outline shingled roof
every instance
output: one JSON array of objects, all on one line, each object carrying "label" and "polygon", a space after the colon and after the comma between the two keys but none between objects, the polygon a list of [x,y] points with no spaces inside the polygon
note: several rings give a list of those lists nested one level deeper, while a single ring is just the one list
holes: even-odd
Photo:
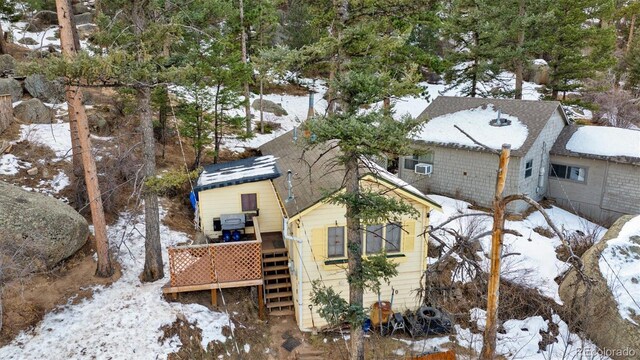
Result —
[{"label": "shingled roof", "polygon": [[[288,217],[293,216],[321,201],[330,194],[342,188],[345,174],[345,168],[334,160],[340,151],[333,141],[305,150],[302,145],[302,141],[294,141],[293,130],[259,147],[262,154],[275,156],[278,166],[284,175],[273,180],[274,187],[283,201]],[[362,163],[363,168],[361,173],[365,175],[369,173],[392,186],[402,189],[438,207],[440,206],[421,192],[400,179],[380,168],[375,168],[376,174],[371,170],[375,165]],[[292,183],[291,192],[294,197],[294,201],[285,201],[289,194],[287,173],[290,169],[292,173]]]},{"label": "shingled roof", "polygon": [[[550,152],[553,155],[565,156],[583,158],[602,160],[610,161],[618,163],[640,165],[640,156],[607,155],[602,155],[592,152],[579,152],[568,150],[567,145],[577,131],[583,126],[567,126],[562,130]],[[615,129],[624,132],[628,132],[629,136],[638,134],[637,130]],[[640,142],[636,142],[635,147],[636,153],[640,153]],[[609,141],[605,138],[601,137],[595,140],[604,141]]]},{"label": "shingled roof", "polygon": [[[492,105],[496,111],[499,110],[503,113],[516,117],[528,130],[527,138],[521,146],[510,153],[514,156],[524,156],[528,151],[548,121],[555,111],[559,111],[566,123],[568,123],[560,102],[554,101],[540,101],[505,99],[493,99],[460,97],[438,96],[417,118],[425,121],[446,115],[454,114],[462,111],[475,109]],[[455,143],[441,142],[426,142],[424,143],[449,147],[472,149],[479,151],[489,151],[476,146],[467,146]],[[473,129],[464,129],[472,136],[473,136]],[[418,140],[420,143],[425,141]]]}]

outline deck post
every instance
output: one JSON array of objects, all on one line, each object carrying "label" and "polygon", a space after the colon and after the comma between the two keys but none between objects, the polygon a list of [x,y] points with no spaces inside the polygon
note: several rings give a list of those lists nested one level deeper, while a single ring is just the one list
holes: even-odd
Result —
[{"label": "deck post", "polygon": [[217,289],[213,288],[215,289],[211,289],[211,302],[212,306],[217,306]]},{"label": "deck post", "polygon": [[266,319],[265,318],[265,314],[263,294],[263,285],[258,285],[258,296],[259,318],[262,320]]}]

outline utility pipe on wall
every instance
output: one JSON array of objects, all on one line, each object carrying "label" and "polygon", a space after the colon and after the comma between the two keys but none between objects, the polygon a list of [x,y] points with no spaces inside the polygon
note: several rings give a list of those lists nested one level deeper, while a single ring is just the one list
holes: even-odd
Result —
[{"label": "utility pipe on wall", "polygon": [[298,325],[300,330],[303,330],[303,297],[302,288],[303,284],[301,267],[302,269],[302,250],[303,240],[299,238],[289,235],[288,223],[289,219],[285,217],[283,220],[283,239],[288,240],[295,241],[298,245],[298,269],[296,269],[296,274],[298,281],[298,304],[299,308],[298,315]]}]

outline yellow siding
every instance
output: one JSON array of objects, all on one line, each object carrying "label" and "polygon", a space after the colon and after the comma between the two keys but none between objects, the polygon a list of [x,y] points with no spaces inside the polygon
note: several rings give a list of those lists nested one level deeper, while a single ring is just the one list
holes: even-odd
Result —
[{"label": "yellow siding", "polygon": [[[313,323],[317,327],[327,324],[318,314],[315,308],[313,316],[309,310],[311,291],[311,281],[321,279],[325,285],[342,294],[343,298],[348,299],[348,286],[346,278],[347,264],[331,265],[325,265],[327,248],[326,237],[326,229],[330,226],[346,226],[345,207],[325,203],[292,222],[290,226],[295,235],[304,241],[302,259],[304,266],[302,270],[303,282],[303,329],[310,329]],[[413,200],[406,199],[420,212],[417,219],[406,217],[402,219],[403,227],[410,226],[406,234],[403,230],[402,243],[402,253],[405,257],[391,259],[398,264],[399,275],[392,279],[391,285],[384,284],[381,290],[381,299],[389,301],[391,298],[391,286],[396,290],[393,307],[394,311],[402,311],[406,309],[415,309],[418,305],[417,290],[420,286],[420,279],[426,265],[425,257],[427,250],[426,238],[422,234],[428,223],[427,214],[430,208]],[[364,304],[367,308],[377,301],[377,294],[365,293]],[[298,270],[297,255],[290,253]],[[296,317],[299,310],[296,306]],[[293,301],[297,304],[297,298]],[[295,288],[297,289],[297,278]]]},{"label": "yellow siding", "polygon": [[238,213],[242,212],[241,203],[241,194],[253,193],[257,194],[258,207],[260,211],[260,227],[262,232],[275,232],[282,231],[282,219],[283,215],[270,180],[261,181],[230,186],[202,191],[199,194],[199,208],[200,222],[203,232],[209,236],[217,236],[220,234],[213,231],[213,218],[217,218],[221,214]]}]

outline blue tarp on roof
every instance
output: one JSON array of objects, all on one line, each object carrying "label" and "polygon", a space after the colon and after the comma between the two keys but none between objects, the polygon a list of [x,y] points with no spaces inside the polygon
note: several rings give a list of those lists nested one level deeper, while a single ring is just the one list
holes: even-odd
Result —
[{"label": "blue tarp on roof", "polygon": [[205,166],[203,171],[199,176],[196,187],[193,189],[196,193],[200,191],[251,182],[273,179],[279,177],[281,174],[276,164],[276,157],[268,156],[253,157],[225,163]]}]

